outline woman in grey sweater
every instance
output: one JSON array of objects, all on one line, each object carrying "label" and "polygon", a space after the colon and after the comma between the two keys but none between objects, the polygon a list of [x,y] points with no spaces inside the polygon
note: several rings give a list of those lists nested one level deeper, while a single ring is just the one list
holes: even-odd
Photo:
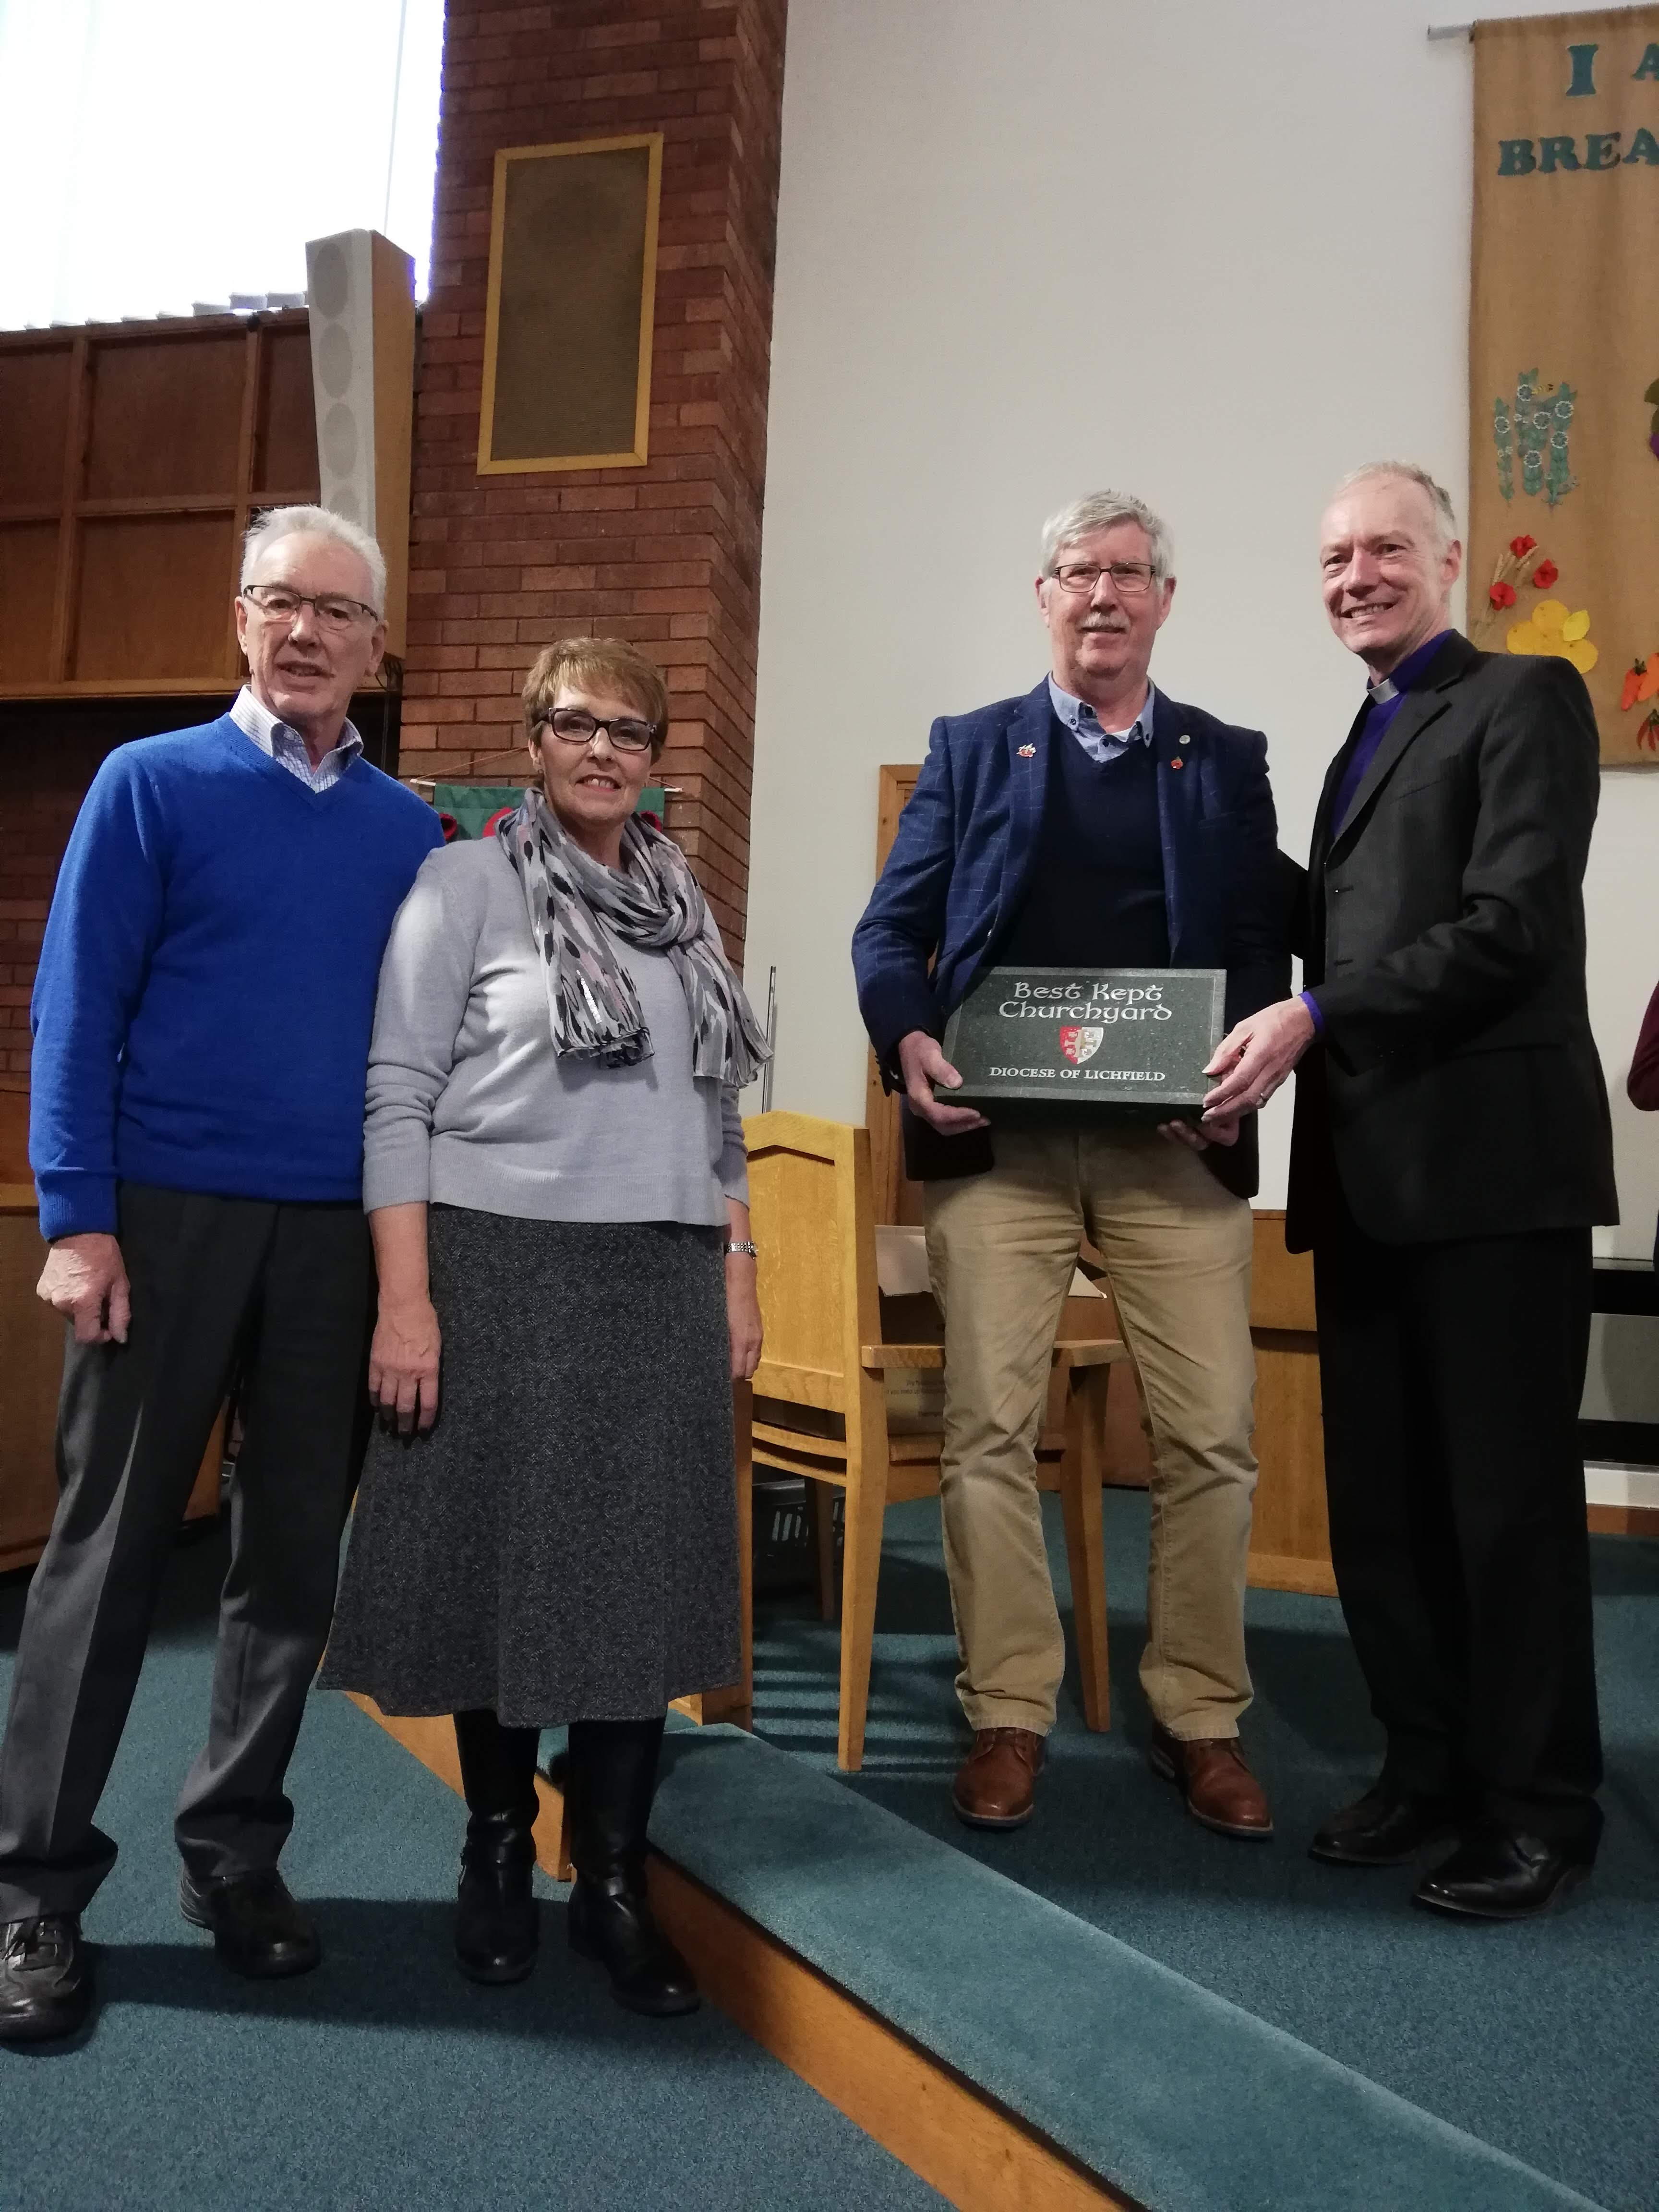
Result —
[{"label": "woman in grey sweater", "polygon": [[689,1969],[652,1921],[644,1884],[646,1830],[667,1703],[737,1678],[740,1641],[730,1378],[752,1374],[762,1345],[738,1097],[766,1048],[692,873],[672,841],[633,812],[665,732],[668,694],[659,671],[625,643],[574,638],[542,653],[524,689],[531,761],[539,780],[496,835],[429,855],[395,921],[381,971],[368,1078],[364,1183],[380,1289],[368,1384],[383,1420],[366,1464],[323,1681],[406,1715],[453,1712],[469,1815],[455,1923],[457,1962],[475,1980],[517,1981],[534,1966],[534,1765],[541,1729],[568,1722],[568,1797],[576,1876],[568,1917],[572,1947],[605,1963],[619,2001],[649,2014],[689,2010],[698,2000]]}]

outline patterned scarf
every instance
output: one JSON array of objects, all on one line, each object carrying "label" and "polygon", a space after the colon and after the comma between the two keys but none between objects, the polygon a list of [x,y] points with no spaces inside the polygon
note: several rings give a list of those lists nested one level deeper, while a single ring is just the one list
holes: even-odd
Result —
[{"label": "patterned scarf", "polygon": [[726,957],[703,895],[679,848],[665,834],[634,815],[623,827],[621,874],[593,860],[571,839],[537,786],[530,786],[518,811],[500,823],[496,833],[520,877],[534,939],[545,967],[553,1045],[559,1054],[594,1060],[605,1067],[634,1066],[653,1050],[633,981],[612,949],[611,933],[629,945],[668,953],[684,993],[692,1030],[694,1075],[740,1089],[750,1084],[770,1054],[766,1040]]}]

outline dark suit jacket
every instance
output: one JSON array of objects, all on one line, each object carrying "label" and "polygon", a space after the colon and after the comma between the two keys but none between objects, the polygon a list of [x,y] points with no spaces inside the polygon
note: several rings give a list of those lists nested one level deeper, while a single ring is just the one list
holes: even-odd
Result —
[{"label": "dark suit jacket", "polygon": [[[934,723],[924,765],[886,865],[852,941],[860,1009],[889,1091],[899,1086],[896,1046],[913,1030],[941,1036],[948,1015],[998,958],[1029,891],[1054,745],[1075,741],[1054,714],[1046,678],[1028,695]],[[1167,915],[1173,965],[1225,969],[1229,1024],[1287,992],[1289,967],[1265,739],[1158,693],[1153,729]],[[986,1133],[945,1139],[905,1112],[908,1171],[923,1176],[981,1171],[993,1159]],[[1213,1148],[1206,1156],[1228,1188],[1248,1196],[1256,1187],[1255,1117],[1247,1118],[1235,1148]]]},{"label": "dark suit jacket", "polygon": [[1582,883],[1599,794],[1598,733],[1583,678],[1562,659],[1485,654],[1453,635],[1389,726],[1338,836],[1329,820],[1346,750],[1331,764],[1317,814],[1306,889],[1305,982],[1321,1008],[1326,1032],[1298,1068],[1286,1237],[1291,1249],[1305,1249],[1333,1226],[1333,1176],[1360,1230],[1382,1243],[1407,1244],[1616,1221],[1607,1097],[1587,1012]]}]

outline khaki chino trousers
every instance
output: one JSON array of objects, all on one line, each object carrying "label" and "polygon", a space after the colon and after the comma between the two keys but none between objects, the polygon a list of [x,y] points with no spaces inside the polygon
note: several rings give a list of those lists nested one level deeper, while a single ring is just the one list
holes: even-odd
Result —
[{"label": "khaki chino trousers", "polygon": [[1047,1733],[1054,1725],[1065,1649],[1045,1546],[1034,1455],[1057,1331],[1084,1231],[1103,1255],[1121,1328],[1142,1379],[1152,1445],[1149,1632],[1139,1674],[1154,1718],[1179,1740],[1233,1736],[1252,1692],[1244,1654],[1243,1607],[1256,1465],[1251,1446],[1255,1371],[1248,1317],[1253,1225],[1249,1205],[1224,1190],[1197,1154],[1148,1130],[999,1131],[994,1170],[926,1186],[926,1231],[931,1279],[946,1326],[941,1481],[944,1547],[959,1650],[958,1698],[973,1729],[1012,1726]]}]

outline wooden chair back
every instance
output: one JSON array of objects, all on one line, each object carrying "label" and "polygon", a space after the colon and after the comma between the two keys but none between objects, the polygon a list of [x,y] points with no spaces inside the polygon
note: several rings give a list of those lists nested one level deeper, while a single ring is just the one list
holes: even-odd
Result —
[{"label": "wooden chair back", "polygon": [[745,1123],[751,1212],[759,1244],[758,1293],[765,1328],[764,1352],[752,1384],[756,1394],[839,1414],[851,1424],[858,1419],[862,1396],[881,1387],[862,1370],[860,1348],[881,1337],[867,1132],[864,1129],[781,1109],[751,1118]]}]

